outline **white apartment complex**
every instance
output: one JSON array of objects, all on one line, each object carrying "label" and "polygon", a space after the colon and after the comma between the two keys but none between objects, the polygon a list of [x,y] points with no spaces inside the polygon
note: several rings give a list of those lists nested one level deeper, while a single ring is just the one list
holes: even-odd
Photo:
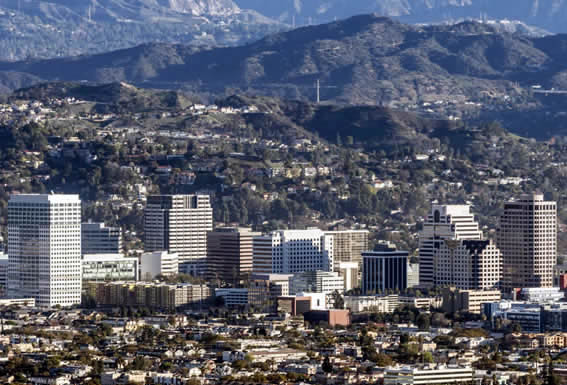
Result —
[{"label": "white apartment complex", "polygon": [[478,290],[500,288],[502,277],[502,254],[492,240],[446,240],[441,243],[435,255],[434,262],[434,285],[438,287],[447,286],[455,287],[461,289],[471,289]]},{"label": "white apartment complex", "polygon": [[8,295],[12,297],[34,298],[38,307],[69,306],[81,303],[81,202],[78,195],[64,195],[60,194],[40,195],[12,195],[8,205],[8,253],[9,257],[8,278]]},{"label": "white apartment complex", "polygon": [[332,271],[334,262],[333,235],[327,235],[322,231],[318,229],[311,229],[307,230],[286,230],[274,231],[267,235],[254,237],[253,242],[253,269],[254,273],[261,273],[268,274],[272,273],[281,274],[290,274],[307,271]]},{"label": "white apartment complex", "polygon": [[435,254],[445,240],[482,240],[483,236],[478,224],[475,220],[474,215],[470,213],[470,205],[433,205],[431,211],[419,234],[419,260],[420,264],[419,269],[420,274],[419,278],[420,286],[431,287],[435,285],[434,268]]},{"label": "white apartment complex", "polygon": [[179,254],[180,272],[201,276],[206,272],[207,246],[207,233],[213,230],[213,212],[208,195],[156,195],[148,197],[146,206],[144,227],[145,231],[145,251],[166,251]]},{"label": "white apartment complex", "polygon": [[532,195],[525,195],[516,201],[505,203],[504,212],[501,217],[498,235],[498,246],[502,252],[504,268],[504,287],[507,289],[533,287],[553,287],[553,268],[557,260],[557,203],[550,201],[545,201],[542,193]]}]

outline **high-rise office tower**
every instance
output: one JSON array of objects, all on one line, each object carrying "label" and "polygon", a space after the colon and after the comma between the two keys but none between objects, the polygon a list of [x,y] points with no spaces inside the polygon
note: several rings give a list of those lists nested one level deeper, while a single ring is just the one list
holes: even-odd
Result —
[{"label": "high-rise office tower", "polygon": [[337,231],[326,231],[325,235],[333,235],[334,266],[334,271],[339,273],[344,279],[345,285],[344,289],[349,290],[360,286],[360,274],[362,262],[362,252],[369,250],[369,231],[365,230],[339,230]]},{"label": "high-rise office tower", "polygon": [[179,254],[179,272],[200,276],[204,274],[206,270],[207,246],[207,232],[213,231],[213,212],[208,195],[156,195],[147,197],[144,226],[145,234],[145,251],[166,251]]},{"label": "high-rise office tower", "polygon": [[103,223],[93,223],[90,222],[82,224],[81,234],[82,238],[82,255],[105,254],[120,254],[123,252],[122,237],[122,230],[118,227],[108,227]]},{"label": "high-rise office tower", "polygon": [[8,295],[12,297],[28,297],[35,298],[37,306],[43,307],[62,306],[69,306],[81,303],[81,202],[78,195],[68,195],[53,194],[49,195],[12,195],[8,205],[8,253],[9,257],[8,278]]},{"label": "high-rise office tower", "polygon": [[434,284],[438,287],[448,286],[466,290],[484,290],[500,288],[502,279],[502,254],[492,240],[445,240],[435,254],[434,263]]},{"label": "high-rise office tower", "polygon": [[466,205],[433,205],[432,209],[419,234],[419,276],[420,286],[427,287],[431,287],[435,285],[434,274],[434,260],[435,254],[445,240],[481,240],[483,236],[478,224],[475,220],[474,216],[470,211],[470,206]]},{"label": "high-rise office tower", "polygon": [[522,195],[518,200],[506,203],[501,217],[497,243],[503,255],[504,289],[539,287],[553,287],[553,268],[557,261],[557,202],[545,201],[543,194]]},{"label": "high-rise office tower", "polygon": [[327,235],[322,231],[318,229],[311,229],[307,230],[288,230],[274,231],[267,235],[254,237],[253,244],[253,271],[256,273],[270,273],[289,274],[307,271],[333,271],[334,256],[333,243],[333,235]]},{"label": "high-rise office tower", "polygon": [[248,228],[217,228],[215,231],[209,232],[207,236],[207,277],[210,279],[216,279],[237,286],[239,282],[249,278],[252,273],[253,265],[253,238],[262,234],[253,232]]},{"label": "high-rise office tower", "polygon": [[374,251],[366,251],[362,253],[363,260],[362,277],[362,294],[373,294],[384,293],[388,290],[404,291],[408,286],[407,278],[409,253],[406,251],[398,251],[392,247],[385,245]]}]

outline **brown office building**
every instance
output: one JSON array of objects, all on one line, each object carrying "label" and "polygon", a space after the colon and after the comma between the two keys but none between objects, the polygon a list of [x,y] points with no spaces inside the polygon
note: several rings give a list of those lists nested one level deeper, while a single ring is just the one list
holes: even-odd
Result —
[{"label": "brown office building", "polygon": [[283,296],[278,298],[277,299],[277,309],[278,313],[286,313],[295,316],[303,314],[307,312],[311,311],[311,297],[287,296]]},{"label": "brown office building", "polygon": [[314,310],[307,312],[303,314],[304,320],[311,325],[318,325],[322,323],[325,323],[331,327],[338,326],[342,326],[346,327],[350,326],[351,322],[350,315],[350,310],[331,309],[333,310]]},{"label": "brown office building", "polygon": [[240,282],[248,279],[252,272],[253,264],[253,237],[260,235],[247,228],[219,228],[207,234],[207,254],[208,278],[212,280],[217,280],[228,283],[237,287]]}]

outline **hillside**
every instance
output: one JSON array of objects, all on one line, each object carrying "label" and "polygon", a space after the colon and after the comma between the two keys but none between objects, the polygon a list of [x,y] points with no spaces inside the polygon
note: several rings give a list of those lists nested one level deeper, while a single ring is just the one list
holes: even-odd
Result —
[{"label": "hillside", "polygon": [[[287,101],[275,98],[232,96],[216,102],[222,106],[230,106],[234,108],[255,104],[262,111],[269,111],[269,113],[251,114],[245,117],[247,123],[256,128],[262,127],[263,135],[278,136],[284,134],[299,137],[306,135],[314,135],[331,143],[336,143],[338,138],[352,138],[352,143],[363,148],[376,151],[380,149],[388,153],[397,151],[401,147],[407,146],[417,149],[425,149],[436,147],[432,144],[437,138],[458,148],[470,145],[474,136],[463,124],[439,119],[432,119],[410,112],[401,111],[385,107],[371,106],[354,106],[320,105],[308,102],[294,101]],[[493,128],[484,134],[496,136],[507,135],[506,131]]]},{"label": "hillside", "polygon": [[73,98],[91,103],[97,112],[129,113],[175,109],[184,109],[196,102],[197,100],[177,91],[172,91],[141,89],[125,83],[112,83],[101,85],[89,85],[74,83],[60,83],[56,82],[39,84],[28,88],[23,88],[16,91],[9,96],[9,100],[43,100]]},{"label": "hillside", "polygon": [[[567,186],[567,142],[562,138],[546,143],[521,138],[494,124],[474,126],[457,122],[429,119],[418,114],[374,106],[317,105],[313,103],[238,95],[221,99],[213,106],[197,109],[161,98],[172,93],[141,89],[126,84],[94,85],[60,83],[34,87],[16,92],[0,113],[0,163],[5,171],[0,176],[0,211],[5,212],[7,199],[11,193],[49,191],[81,194],[85,210],[96,218],[112,218],[137,233],[142,229],[142,216],[135,203],[140,198],[136,185],[142,184],[152,192],[167,194],[212,191],[216,223],[245,223],[267,231],[286,225],[300,227],[360,223],[376,229],[378,239],[390,239],[394,232],[402,247],[416,248],[413,232],[433,200],[459,203],[472,200],[482,225],[493,229],[502,203],[511,196],[540,189],[553,193],[561,207],[567,207],[564,191]],[[129,99],[154,101],[121,108]],[[567,219],[567,208],[559,212],[563,224]],[[233,110],[216,107],[235,106]],[[81,100],[64,100],[75,96]]]},{"label": "hillside", "polygon": [[383,105],[430,114],[437,117],[481,121],[486,119],[499,120],[503,113],[516,112],[516,119],[509,127],[525,135],[531,135],[532,128],[525,118],[552,116],[551,127],[546,127],[545,137],[554,135],[554,122],[560,122],[567,100],[554,100],[553,105],[548,105],[552,99],[533,94],[531,86],[538,85],[543,88],[567,89],[567,72],[563,66],[567,57],[567,36],[561,35],[533,38],[499,32],[489,25],[469,22],[454,25],[412,26],[374,15],[364,15],[337,22],[275,34],[254,43],[237,47],[201,49],[184,45],[150,44],[104,54],[47,60],[0,63],[0,72],[8,79],[11,70],[48,81],[86,81],[98,83],[125,82],[146,87],[183,89],[198,93],[218,95],[235,92],[276,96],[288,99],[315,100],[314,84],[320,79],[322,100],[335,103]]},{"label": "hillside", "polygon": [[305,25],[313,23],[320,23],[349,17],[359,14],[375,12],[383,16],[398,17],[402,21],[413,23],[433,23],[483,17],[496,20],[507,19],[515,20],[547,30],[554,32],[567,32],[567,26],[565,22],[567,15],[567,3],[560,1],[519,0],[469,0],[465,1],[447,0],[390,0],[386,1],[376,0],[282,0],[276,1],[254,0],[234,0],[242,8],[253,9],[267,16],[291,24],[294,18],[297,25]]}]

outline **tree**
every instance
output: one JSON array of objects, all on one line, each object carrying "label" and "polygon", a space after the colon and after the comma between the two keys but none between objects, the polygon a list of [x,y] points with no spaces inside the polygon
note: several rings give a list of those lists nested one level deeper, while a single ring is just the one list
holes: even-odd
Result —
[{"label": "tree", "polygon": [[343,296],[338,292],[340,291],[335,290],[332,295],[334,302],[334,308],[337,309],[344,309],[344,300]]},{"label": "tree", "polygon": [[390,356],[383,353],[380,353],[376,355],[376,359],[375,361],[377,366],[381,367],[385,367],[390,366],[393,364],[393,361],[391,357]]},{"label": "tree", "polygon": [[326,356],[322,364],[322,370],[326,373],[331,373],[333,370],[333,366],[330,360],[329,356]]},{"label": "tree", "polygon": [[417,317],[416,322],[417,325],[420,330],[429,330],[431,322],[431,319],[429,315],[425,313],[422,313]]},{"label": "tree", "polygon": [[513,323],[511,329],[513,333],[520,333],[522,332],[522,328],[520,324],[516,323]]}]

